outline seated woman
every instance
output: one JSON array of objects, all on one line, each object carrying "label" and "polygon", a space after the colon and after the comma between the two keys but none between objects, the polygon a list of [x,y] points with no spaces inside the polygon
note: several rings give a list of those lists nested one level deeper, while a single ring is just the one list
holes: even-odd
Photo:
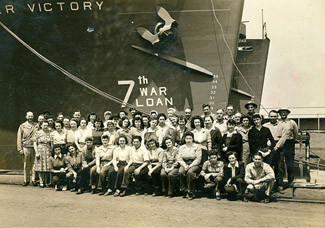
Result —
[{"label": "seated woman", "polygon": [[161,178],[160,180],[161,166],[163,153],[163,149],[158,147],[159,143],[154,139],[150,139],[147,143],[148,152],[149,158],[148,171],[149,169],[148,175],[152,182],[154,189],[154,191],[152,195],[155,196],[161,191]]},{"label": "seated woman", "polygon": [[68,181],[68,188],[72,189],[70,190],[73,191],[77,191],[79,188],[78,183],[80,182],[79,179],[81,175],[82,169],[82,158],[81,153],[79,153],[75,144],[68,144],[67,147],[68,155],[67,153],[66,159],[65,159],[68,170],[68,172],[66,176]]},{"label": "seated woman", "polygon": [[65,187],[66,183],[66,174],[67,170],[65,158],[61,152],[61,146],[59,145],[54,145],[53,149],[54,151],[54,156],[49,158],[49,168],[50,172],[52,175],[52,182],[55,186],[55,190],[57,191],[61,191],[64,185]]},{"label": "seated woman", "polygon": [[187,192],[185,197],[191,200],[195,197],[195,181],[200,172],[200,166],[202,153],[200,145],[194,144],[194,134],[191,132],[186,132],[184,135],[185,141],[184,145],[180,146],[179,150],[178,159],[177,159],[180,165],[179,173],[180,181],[180,192]]},{"label": "seated woman", "polygon": [[227,123],[227,131],[223,136],[223,145],[222,152],[223,150],[222,157],[223,155],[223,160],[226,161],[226,153],[230,151],[234,151],[236,152],[238,156],[238,160],[241,160],[242,150],[242,137],[235,129],[236,124],[234,120],[230,119]]},{"label": "seated woman", "polygon": [[221,199],[220,192],[220,186],[223,179],[223,169],[224,165],[223,161],[218,160],[217,150],[213,150],[209,156],[208,160],[204,162],[201,173],[200,172],[201,175],[204,179],[205,183],[204,188],[208,189],[210,188],[214,188],[215,196],[216,194],[216,199],[219,200]]},{"label": "seated woman", "polygon": [[[96,168],[91,169],[92,183],[91,182],[92,188],[92,192],[94,195],[97,191],[97,187],[101,190],[99,195],[109,195],[112,191],[114,180],[114,168],[112,164],[113,162],[113,151],[116,147],[112,145],[109,145],[109,137],[108,135],[104,135],[101,137],[102,145],[96,148],[95,151]],[[99,180],[98,178],[99,175]]]},{"label": "seated woman", "polygon": [[237,161],[237,153],[235,152],[228,152],[227,155],[229,163],[224,167],[224,179],[226,183],[224,187],[229,197],[229,199],[234,199],[238,198],[236,196],[238,192],[241,196],[243,193],[245,182],[244,183],[245,170],[244,163]]},{"label": "seated woman", "polygon": [[163,193],[167,193],[167,185],[168,187],[168,197],[171,197],[170,198],[174,196],[174,187],[177,179],[179,167],[179,164],[177,160],[178,152],[178,148],[174,146],[174,143],[171,136],[166,136],[163,142],[163,146],[166,148],[163,153],[162,164],[161,174],[162,190]]},{"label": "seated woman", "polygon": [[130,167],[132,163],[131,157],[132,149],[131,147],[127,146],[128,142],[126,136],[122,135],[118,138],[117,143],[117,147],[114,149],[113,154],[113,161],[114,171],[118,173],[116,173],[115,190],[114,197],[120,196],[122,182],[123,180],[125,168],[126,166]]},{"label": "seated woman", "polygon": [[146,184],[148,173],[149,156],[148,151],[142,144],[141,146],[141,140],[142,140],[140,136],[133,136],[132,142],[133,146],[132,149],[131,158],[132,162],[128,162],[130,163],[125,167],[123,182],[121,186],[122,191],[121,191],[120,195],[121,197],[125,196],[127,187],[128,187],[129,183],[130,175],[134,173],[136,188],[136,195],[140,195],[141,191]]}]

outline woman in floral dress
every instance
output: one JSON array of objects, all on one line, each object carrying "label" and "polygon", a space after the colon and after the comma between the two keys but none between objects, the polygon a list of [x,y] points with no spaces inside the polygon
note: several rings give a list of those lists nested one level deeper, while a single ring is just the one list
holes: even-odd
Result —
[{"label": "woman in floral dress", "polygon": [[47,186],[47,183],[46,183],[49,171],[49,159],[51,155],[51,141],[50,132],[49,127],[48,129],[49,124],[47,121],[43,121],[45,122],[42,122],[41,129],[35,133],[33,140],[34,142],[35,157],[35,161],[34,168],[36,172],[38,172],[40,184],[40,187],[44,187],[44,181]]}]

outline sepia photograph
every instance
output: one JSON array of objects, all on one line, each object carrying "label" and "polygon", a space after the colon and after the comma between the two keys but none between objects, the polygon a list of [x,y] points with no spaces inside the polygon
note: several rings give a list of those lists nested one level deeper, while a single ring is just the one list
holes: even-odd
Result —
[{"label": "sepia photograph", "polygon": [[2,107],[0,118],[0,227],[325,227],[325,44],[323,40],[325,24],[325,1],[321,0],[67,0],[0,0],[0,96]]}]

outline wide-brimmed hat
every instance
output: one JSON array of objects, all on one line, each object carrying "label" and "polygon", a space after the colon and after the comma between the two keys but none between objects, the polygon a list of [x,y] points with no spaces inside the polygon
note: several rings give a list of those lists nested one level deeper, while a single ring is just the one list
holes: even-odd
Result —
[{"label": "wide-brimmed hat", "polygon": [[279,114],[281,111],[285,111],[288,112],[289,115],[291,112],[288,108],[284,107],[283,107],[279,109],[278,112]]},{"label": "wide-brimmed hat", "polygon": [[253,105],[256,109],[258,106],[258,105],[252,101],[249,101],[246,105],[245,103],[245,108],[248,109],[248,105]]}]

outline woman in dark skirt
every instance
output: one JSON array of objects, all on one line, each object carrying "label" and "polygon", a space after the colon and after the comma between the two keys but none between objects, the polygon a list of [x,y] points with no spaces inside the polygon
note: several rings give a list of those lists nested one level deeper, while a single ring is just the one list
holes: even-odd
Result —
[{"label": "woman in dark skirt", "polygon": [[65,157],[63,155],[61,151],[61,146],[59,145],[54,145],[53,149],[54,151],[54,156],[52,157],[50,157],[49,164],[49,168],[50,172],[52,175],[52,182],[55,186],[55,190],[57,191],[61,191],[64,185],[66,185],[66,174],[67,170]]},{"label": "woman in dark skirt", "polygon": [[223,136],[223,145],[222,152],[223,160],[226,161],[226,153],[230,151],[234,151],[236,152],[238,156],[238,160],[241,160],[242,152],[242,143],[243,143],[241,134],[238,133],[235,129],[236,123],[234,120],[230,119],[227,123],[227,131]]}]

